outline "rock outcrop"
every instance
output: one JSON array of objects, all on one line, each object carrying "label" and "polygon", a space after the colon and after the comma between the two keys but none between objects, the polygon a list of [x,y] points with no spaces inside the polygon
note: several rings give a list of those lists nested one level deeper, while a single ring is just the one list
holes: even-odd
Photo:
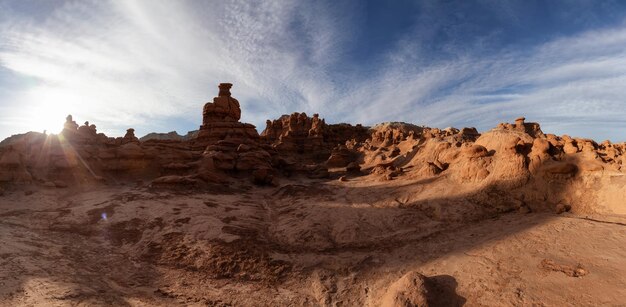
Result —
[{"label": "rock outcrop", "polygon": [[210,144],[214,144],[221,140],[230,140],[237,143],[244,143],[248,142],[255,143],[259,141],[259,135],[254,125],[246,123],[239,122],[241,111],[239,103],[235,98],[231,97],[230,89],[233,85],[229,83],[220,83],[218,96],[213,99],[213,101],[205,104],[203,110],[203,121],[197,136],[194,140],[196,147],[204,147]]},{"label": "rock outcrop", "polygon": [[308,117],[306,113],[300,113],[296,112],[289,115],[283,115],[279,119],[266,121],[266,128],[261,134],[261,140],[265,143],[270,144],[279,151],[295,153],[305,153],[313,151],[318,151],[327,152],[338,144],[343,144],[350,140],[364,141],[369,135],[369,129],[360,125],[353,126],[349,124],[326,124],[325,120],[319,117],[319,114],[314,114],[313,117]]},{"label": "rock outcrop", "polygon": [[97,132],[96,126],[87,122],[79,126],[70,114],[66,119],[63,131],[58,136],[35,133],[14,136],[2,142],[0,149],[0,182],[35,183],[57,186],[54,182],[79,183],[134,180],[153,181],[159,185],[191,185],[228,182],[232,178],[246,178],[257,184],[277,184],[280,177],[301,174],[318,179],[343,177],[348,182],[359,176],[370,176],[377,180],[415,179],[420,180],[447,180],[452,185],[478,191],[472,201],[482,203],[494,203],[498,210],[521,210],[525,211],[552,210],[559,202],[568,204],[573,212],[593,211],[588,204],[600,200],[610,208],[617,208],[626,196],[625,192],[619,185],[626,171],[626,143],[617,144],[606,141],[599,143],[589,139],[544,134],[538,123],[528,123],[522,116],[513,123],[501,123],[495,128],[481,134],[474,128],[434,128],[394,122],[368,127],[346,124],[329,124],[317,114],[293,113],[268,122],[260,136],[253,125],[240,122],[241,110],[239,103],[229,92],[233,84],[221,83],[217,97],[203,107],[203,122],[195,138],[140,141],[130,127],[124,136],[113,138]]},{"label": "rock outcrop", "polygon": [[314,114],[312,118],[308,117],[306,113],[300,113],[296,112],[289,115],[284,115],[275,121],[267,120],[265,129],[261,134],[261,138],[265,143],[273,144],[276,149],[284,151],[297,152],[302,152],[321,149],[323,145],[323,132],[325,128],[325,123],[324,119],[320,119],[318,114]]}]

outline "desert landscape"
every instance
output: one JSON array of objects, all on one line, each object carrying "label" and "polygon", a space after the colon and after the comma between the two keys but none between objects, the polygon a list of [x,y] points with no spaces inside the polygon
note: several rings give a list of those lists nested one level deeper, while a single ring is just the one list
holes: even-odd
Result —
[{"label": "desert landscape", "polygon": [[260,135],[254,125],[241,122],[241,105],[231,94],[232,83],[220,83],[218,96],[202,108],[203,121],[198,130],[185,135],[153,133],[139,140],[131,127],[123,137],[107,137],[92,124],[78,125],[70,114],[60,134],[24,133],[0,142],[0,305],[9,306],[622,306],[626,303],[626,144],[550,134],[521,116],[485,132],[472,128],[433,128],[393,121],[372,126],[327,123],[319,114],[292,113],[268,122]]}]

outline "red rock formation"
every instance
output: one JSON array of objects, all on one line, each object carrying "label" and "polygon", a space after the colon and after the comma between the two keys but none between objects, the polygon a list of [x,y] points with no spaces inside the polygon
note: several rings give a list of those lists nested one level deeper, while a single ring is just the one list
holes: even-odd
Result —
[{"label": "red rock formation", "polygon": [[122,138],[122,142],[123,144],[130,143],[139,143],[139,139],[135,136],[133,128],[129,128],[126,133],[124,137]]},{"label": "red rock formation", "polygon": [[313,117],[308,117],[306,113],[300,113],[296,112],[289,115],[283,115],[279,119],[266,121],[266,128],[261,134],[261,140],[268,144],[272,144],[277,150],[287,152],[298,152],[302,153],[314,151],[328,151],[339,144],[345,144],[346,141],[353,139],[360,141],[364,141],[369,135],[368,128],[360,125],[353,126],[349,124],[326,124],[325,120],[320,118],[318,114],[314,114]]},{"label": "red rock formation", "polygon": [[23,154],[19,151],[15,149],[12,145],[9,145],[2,153],[0,156],[0,182],[30,183],[32,180],[32,175],[28,171],[25,166]]},{"label": "red rock formation", "polygon": [[329,176],[328,167],[344,167],[354,161],[359,155],[352,149],[348,149],[346,145],[364,141],[369,136],[369,129],[360,125],[353,126],[349,124],[326,124],[325,120],[320,118],[318,113],[309,118],[305,113],[296,112],[289,115],[284,115],[276,120],[267,120],[265,129],[261,134],[261,141],[272,146],[278,154],[276,165],[283,173],[288,174],[295,172],[306,172],[310,178],[325,178]]},{"label": "red rock formation", "polygon": [[[280,174],[288,175],[294,172],[303,172],[314,178],[338,177],[344,174],[348,177],[368,173],[386,180],[398,178],[432,178],[443,176],[455,184],[470,185],[504,195],[498,199],[515,203],[523,202],[526,209],[535,211],[543,204],[568,203],[575,212],[583,207],[585,198],[598,197],[588,186],[593,182],[610,182],[613,174],[626,172],[626,145],[606,141],[599,144],[592,140],[544,134],[537,123],[526,123],[524,118],[518,118],[514,124],[505,123],[480,135],[474,128],[431,128],[402,123],[385,123],[371,128],[346,124],[328,124],[316,114],[310,117],[303,113],[294,113],[268,122],[260,137],[252,125],[239,122],[241,106],[230,94],[230,84],[221,84],[219,96],[204,106],[203,123],[196,139],[188,140],[153,140],[142,142],[135,137],[133,128],[129,129],[124,137],[112,138],[97,132],[96,126],[87,122],[80,127],[69,115],[60,136],[31,133],[5,141],[0,149],[0,182],[40,183],[57,186],[54,182],[76,183],[109,180],[156,180],[158,185],[225,182],[232,176],[243,176],[261,184],[275,184]],[[588,191],[583,198],[576,189]],[[606,192],[615,194],[622,190],[615,189]],[[610,203],[617,197],[605,200]],[[565,191],[556,194],[555,189]]]},{"label": "red rock formation", "polygon": [[325,124],[323,119],[320,120],[318,114],[314,114],[314,118],[310,118],[304,113],[295,112],[290,115],[283,115],[278,119],[273,121],[267,120],[265,129],[261,134],[261,139],[266,143],[273,144],[275,148],[282,151],[297,152],[301,152],[321,149],[323,141],[323,132]]},{"label": "red rock formation", "polygon": [[205,104],[203,110],[203,121],[195,141],[196,146],[203,147],[210,144],[214,144],[220,140],[229,140],[240,143],[250,142],[254,143],[258,141],[259,136],[254,125],[246,123],[239,122],[241,114],[240,106],[238,101],[231,97],[230,89],[233,85],[229,83],[220,83],[218,97],[214,98],[212,103],[210,102]]},{"label": "red rock formation", "polygon": [[272,160],[271,154],[267,151],[270,147],[259,144],[259,136],[254,125],[238,122],[241,114],[239,102],[231,96],[230,89],[233,85],[229,83],[223,83],[219,85],[220,91],[218,97],[214,97],[214,102],[205,104],[203,112],[203,124],[200,128],[197,138],[193,141],[194,147],[205,146],[200,163],[199,174],[205,178],[216,171],[233,172],[252,172],[255,183],[264,184],[274,184],[276,181],[273,175]]}]

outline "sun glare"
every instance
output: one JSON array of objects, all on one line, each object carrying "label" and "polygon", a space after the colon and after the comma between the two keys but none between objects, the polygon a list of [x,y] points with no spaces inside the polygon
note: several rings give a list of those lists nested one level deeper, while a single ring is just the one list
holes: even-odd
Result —
[{"label": "sun glare", "polygon": [[38,98],[31,101],[38,101],[32,107],[31,115],[27,124],[31,131],[52,133],[56,134],[62,131],[66,116],[75,112],[75,104],[72,102],[74,97],[72,97],[63,91],[49,88],[41,88],[32,95]]}]

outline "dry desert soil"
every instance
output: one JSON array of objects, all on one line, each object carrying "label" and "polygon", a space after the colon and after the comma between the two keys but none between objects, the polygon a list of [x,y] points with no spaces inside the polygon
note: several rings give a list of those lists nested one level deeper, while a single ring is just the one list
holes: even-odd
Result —
[{"label": "dry desert soil", "polygon": [[53,188],[30,188],[7,190],[0,200],[0,306],[369,306],[394,305],[394,299],[411,291],[413,274],[424,278],[426,302],[432,306],[622,306],[626,304],[626,219],[619,216],[588,216],[569,213],[537,212],[512,212],[494,213],[458,200],[466,191],[450,188],[444,177],[433,182],[421,180],[371,181],[367,176],[340,181],[322,181],[296,178],[277,187],[257,187],[245,184],[199,191],[188,189],[154,189],[140,183],[59,189]]}]

